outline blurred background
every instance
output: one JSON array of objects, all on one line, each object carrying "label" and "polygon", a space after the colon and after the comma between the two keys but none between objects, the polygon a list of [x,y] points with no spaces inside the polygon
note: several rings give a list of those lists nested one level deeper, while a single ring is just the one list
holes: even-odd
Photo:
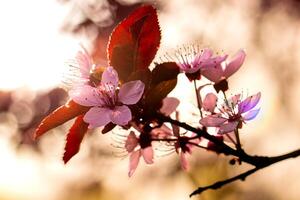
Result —
[{"label": "blurred background", "polygon": [[[300,92],[300,0],[256,0],[248,1],[230,0],[226,1],[214,0],[174,0],[170,1],[104,0],[33,0],[21,1],[14,0],[0,2],[0,23],[2,27],[0,34],[0,200],[70,200],[119,199],[130,200],[141,199],[145,200],[162,199],[189,199],[188,195],[198,186],[203,186],[235,175],[250,167],[246,165],[232,166],[228,164],[229,158],[201,150],[197,151],[191,158],[191,169],[188,173],[181,170],[177,155],[157,157],[154,165],[146,166],[142,161],[133,177],[127,178],[128,158],[122,149],[114,147],[123,145],[116,141],[116,133],[103,135],[97,130],[88,134],[81,146],[81,151],[65,166],[61,159],[63,154],[66,134],[71,122],[52,130],[38,141],[32,141],[32,133],[42,118],[66,101],[67,93],[62,83],[67,66],[65,62],[74,56],[81,42],[93,55],[98,62],[103,61],[108,37],[114,26],[136,7],[145,2],[154,4],[158,9],[162,35],[161,47],[156,59],[183,44],[197,44],[211,47],[217,51],[233,54],[242,47],[248,52],[245,64],[230,80],[230,93],[242,92],[246,95],[262,91],[261,111],[257,118],[242,129],[242,141],[246,150],[252,154],[273,156],[300,148],[300,108],[299,104]],[[257,173],[248,178],[245,182],[237,182],[216,191],[207,191],[193,199],[211,200],[220,199],[295,200],[299,199],[300,175],[300,158],[284,161]],[[189,122],[193,120],[189,112],[193,112],[195,105],[192,85],[188,93],[186,85],[187,80],[182,76],[176,89],[170,96],[181,97],[180,108],[188,115],[181,120]]]}]

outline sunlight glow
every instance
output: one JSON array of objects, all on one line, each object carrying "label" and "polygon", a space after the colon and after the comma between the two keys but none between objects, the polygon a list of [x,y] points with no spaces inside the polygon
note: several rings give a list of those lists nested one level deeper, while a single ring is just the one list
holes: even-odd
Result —
[{"label": "sunlight glow", "polygon": [[45,1],[32,0],[28,1],[7,1],[0,3],[0,21],[1,25],[7,28],[1,30],[0,45],[0,55],[1,53],[0,67],[1,71],[0,76],[0,89],[13,89],[25,86],[34,89],[39,89],[52,87],[60,83],[61,79],[61,73],[63,69],[65,60],[68,59],[67,53],[72,49],[76,48],[77,43],[71,40],[69,36],[60,34],[59,30],[61,22],[65,13],[63,6],[54,1]]}]

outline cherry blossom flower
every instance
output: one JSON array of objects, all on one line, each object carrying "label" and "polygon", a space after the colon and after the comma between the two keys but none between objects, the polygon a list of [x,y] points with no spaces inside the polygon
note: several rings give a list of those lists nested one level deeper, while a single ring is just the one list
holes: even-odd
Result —
[{"label": "cherry blossom flower", "polygon": [[[223,105],[222,109],[220,109],[220,113],[213,114],[206,117],[200,120],[200,124],[201,124],[206,127],[219,127],[219,129],[218,133],[221,134],[229,133],[242,126],[242,123],[246,123],[244,122],[254,119],[257,115],[260,109],[253,109],[258,103],[260,99],[261,95],[260,91],[259,93],[258,93],[247,98],[242,101],[239,99],[241,99],[241,95],[237,95],[233,96],[230,100]],[[214,98],[212,101],[214,102]]]},{"label": "cherry blossom flower", "polygon": [[134,131],[131,131],[127,138],[125,143],[125,147],[127,151],[130,155],[129,162],[129,169],[128,176],[131,177],[135,171],[139,163],[140,157],[143,157],[144,161],[148,164],[152,164],[153,162],[153,149],[151,145],[151,134],[141,133],[139,137],[135,135]]},{"label": "cherry blossom flower", "polygon": [[219,64],[224,61],[227,57],[227,55],[213,57],[213,52],[212,50],[208,48],[200,49],[199,46],[187,46],[180,49],[175,54],[175,58],[177,61],[177,63],[182,72],[184,72],[189,79],[190,81],[200,79],[201,77],[201,70],[205,68],[209,68]]},{"label": "cherry blossom flower", "polygon": [[[212,65],[208,65],[208,66],[203,68],[201,72],[202,75],[211,81],[215,83],[218,83],[222,81],[223,80],[225,80],[235,73],[241,66],[243,64],[246,54],[244,50],[239,50],[233,58],[228,63],[222,62],[215,62],[215,64],[212,68]],[[224,65],[221,64],[225,63],[224,64]],[[213,62],[215,61],[210,61]]]},{"label": "cherry blossom flower", "polygon": [[132,105],[137,103],[140,99],[142,95],[144,90],[144,86],[143,82],[139,81],[131,81],[123,84],[118,91],[118,85],[119,81],[117,72],[111,67],[107,67],[103,73],[100,85],[96,87],[89,85],[80,85],[76,87],[69,92],[70,97],[77,103],[81,105],[91,107],[89,111],[84,115],[84,121],[89,124],[89,128],[93,128],[103,126],[111,122],[118,125],[126,125],[130,121],[132,117],[131,112],[127,105]]},{"label": "cherry blossom flower", "polygon": [[[192,150],[194,146],[194,145],[198,145],[200,142],[200,138],[196,137],[197,135],[194,133],[190,134],[187,132],[183,134],[180,133],[180,129],[178,126],[171,124],[172,128],[172,130],[164,124],[159,128],[155,129],[154,130],[154,137],[156,138],[171,139],[169,143],[175,150],[178,155],[179,153],[181,167],[184,171],[189,169],[189,164],[187,159],[188,155],[192,154]],[[178,119],[178,116],[175,117]]]},{"label": "cherry blossom flower", "polygon": [[65,79],[63,82],[67,84],[65,85],[71,88],[75,87],[79,85],[89,84],[90,80],[90,76],[93,69],[95,69],[96,64],[94,64],[92,59],[86,49],[81,45],[80,44],[81,48],[77,53],[74,59],[71,60],[66,63],[70,66],[69,70],[65,75]]},{"label": "cherry blossom flower", "polygon": [[190,138],[196,136],[196,134],[192,134],[191,136],[183,135],[182,136],[179,132],[179,127],[175,125],[172,125],[173,134],[177,137],[177,140],[174,145],[175,145],[175,150],[178,155],[179,153],[181,168],[184,170],[188,170],[190,167],[187,158],[188,155],[192,154],[192,148],[193,148],[195,144],[199,144],[200,143],[200,139],[196,137],[193,139]]}]

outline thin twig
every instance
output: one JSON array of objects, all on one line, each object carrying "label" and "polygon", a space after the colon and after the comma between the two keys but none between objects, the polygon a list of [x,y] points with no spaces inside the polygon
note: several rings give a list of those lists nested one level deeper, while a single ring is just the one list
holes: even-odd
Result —
[{"label": "thin twig", "polygon": [[201,108],[202,108],[201,103],[201,97],[199,93],[198,92],[197,87],[196,80],[192,81],[194,82],[194,88],[197,101],[197,105],[200,113],[200,117],[203,118],[203,114]]},{"label": "thin twig", "polygon": [[240,174],[231,178],[221,181],[215,182],[215,183],[204,187],[200,187],[196,190],[190,194],[190,198],[191,197],[195,195],[200,194],[205,191],[211,189],[215,190],[220,188],[228,184],[238,180],[244,181],[247,177],[253,174],[259,170],[267,167],[276,163],[290,158],[294,158],[300,156],[300,149],[299,149],[283,155],[273,157],[269,157],[269,161],[259,166]]}]

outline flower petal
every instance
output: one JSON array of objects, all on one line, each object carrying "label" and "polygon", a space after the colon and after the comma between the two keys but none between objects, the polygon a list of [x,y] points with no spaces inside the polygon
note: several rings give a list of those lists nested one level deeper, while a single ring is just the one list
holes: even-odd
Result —
[{"label": "flower petal", "polygon": [[236,104],[237,105],[239,103],[241,96],[241,94],[237,94],[233,96],[227,101],[229,101],[229,105],[232,105],[234,108]]},{"label": "flower petal", "polygon": [[87,51],[83,46],[81,46],[82,50],[83,51],[79,51],[76,56],[76,60],[79,66],[79,68],[81,75],[82,78],[89,79],[90,73],[91,68],[92,70],[92,60]]},{"label": "flower petal", "polygon": [[113,69],[113,67],[107,67],[103,73],[102,76],[101,83],[104,85],[112,85],[115,89],[118,85],[119,79],[116,70]]},{"label": "flower petal", "polygon": [[170,128],[168,128],[164,123],[161,127],[153,129],[150,134],[152,134],[150,135],[154,138],[167,138],[173,136],[173,134]]},{"label": "flower petal", "polygon": [[259,113],[260,109],[255,109],[257,110],[252,110],[246,113],[243,117],[244,120],[247,121],[254,119],[257,115]]},{"label": "flower petal", "polygon": [[87,85],[80,85],[82,86],[78,86],[75,88],[70,90],[69,92],[69,96],[77,103],[84,106],[99,106],[103,104],[101,98],[101,97],[97,89],[97,88]]},{"label": "flower petal", "polygon": [[160,109],[160,112],[163,114],[167,116],[174,112],[178,106],[180,102],[179,101],[177,98],[171,97],[167,97],[163,99],[162,106]]},{"label": "flower petal", "polygon": [[128,124],[132,117],[130,109],[126,106],[124,105],[122,106],[116,106],[114,110],[110,113],[110,120],[115,124],[122,125],[120,126]]},{"label": "flower petal", "polygon": [[187,158],[186,159],[187,153],[183,153],[181,150],[180,155],[180,161],[182,169],[186,171],[189,169],[189,164]]},{"label": "flower petal", "polygon": [[245,59],[246,55],[245,51],[243,50],[239,50],[229,63],[226,67],[224,71],[224,75],[227,79],[229,77],[237,71],[242,65]]},{"label": "flower petal", "polygon": [[200,120],[200,124],[201,124],[206,127],[218,127],[222,124],[227,121],[227,119],[219,116],[217,115],[212,115],[205,117]]},{"label": "flower petal", "polygon": [[244,100],[238,105],[238,109],[240,114],[243,113],[244,113],[250,110],[255,107],[258,103],[260,99],[261,95],[260,91],[259,93],[256,94],[249,97]]},{"label": "flower petal", "polygon": [[213,112],[216,106],[217,101],[217,97],[216,95],[212,93],[208,93],[205,97],[203,101],[203,102],[202,106],[204,110],[211,112]]},{"label": "flower petal", "polygon": [[197,58],[201,60],[201,61],[211,58],[213,56],[213,52],[212,49],[208,48],[204,48],[201,54],[198,56],[196,56],[200,58]]},{"label": "flower petal", "polygon": [[133,152],[132,152],[130,156],[129,165],[129,169],[128,176],[131,177],[135,171],[138,165],[141,154],[140,150],[138,150]]},{"label": "flower petal", "polygon": [[142,153],[142,155],[144,159],[147,164],[152,164],[153,162],[153,150],[152,146],[148,146],[148,147],[141,149]]},{"label": "flower petal", "polygon": [[111,113],[112,111],[110,109],[106,108],[96,107],[92,107],[84,116],[84,121],[89,124],[89,128],[92,128],[99,127],[103,126],[107,124],[111,121],[110,118]]},{"label": "flower petal", "polygon": [[138,144],[138,139],[133,131],[131,131],[129,135],[128,135],[125,143],[125,147],[127,151],[127,152],[131,153],[135,148]]},{"label": "flower petal", "polygon": [[202,68],[201,73],[204,77],[211,81],[216,83],[220,81],[223,75],[223,71],[221,65],[209,64],[210,65],[206,65]]},{"label": "flower petal", "polygon": [[144,84],[142,81],[138,80],[139,81],[131,81],[126,83],[121,86],[118,96],[119,97],[119,101],[125,104],[130,105],[137,103],[140,99],[143,94],[145,85]]},{"label": "flower petal", "polygon": [[225,124],[222,124],[219,129],[218,134],[222,134],[229,133],[235,130],[238,124],[238,122],[236,121],[232,122],[229,122]]}]

